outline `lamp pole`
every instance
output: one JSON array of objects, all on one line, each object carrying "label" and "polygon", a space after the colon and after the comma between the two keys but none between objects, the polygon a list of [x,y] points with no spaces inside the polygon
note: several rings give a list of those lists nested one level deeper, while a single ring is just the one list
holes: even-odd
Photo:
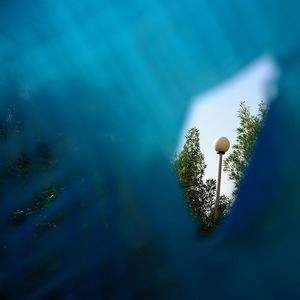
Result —
[{"label": "lamp pole", "polygon": [[217,139],[215,143],[215,149],[217,152],[217,153],[219,156],[218,175],[217,180],[216,197],[214,209],[214,216],[215,220],[217,220],[219,215],[219,210],[218,210],[220,199],[221,176],[222,172],[222,160],[223,156],[228,150],[230,146],[229,140],[225,137],[221,137]]}]

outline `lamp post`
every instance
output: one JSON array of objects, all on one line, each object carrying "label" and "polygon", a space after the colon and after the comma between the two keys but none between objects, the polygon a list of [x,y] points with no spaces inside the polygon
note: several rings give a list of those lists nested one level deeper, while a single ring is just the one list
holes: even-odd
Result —
[{"label": "lamp post", "polygon": [[214,146],[216,151],[219,156],[218,176],[217,183],[216,198],[214,210],[214,217],[216,221],[218,218],[218,209],[220,198],[221,175],[222,171],[222,157],[228,150],[230,146],[230,144],[229,140],[225,137],[219,137],[215,142],[215,146]]}]

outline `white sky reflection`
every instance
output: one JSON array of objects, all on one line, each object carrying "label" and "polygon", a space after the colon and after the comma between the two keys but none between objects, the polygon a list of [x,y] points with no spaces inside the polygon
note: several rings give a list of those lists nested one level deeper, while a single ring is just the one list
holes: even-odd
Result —
[{"label": "white sky reflection", "polygon": [[[195,96],[189,110],[180,135],[178,150],[182,148],[187,130],[195,126],[200,130],[200,141],[201,151],[203,152],[207,166],[205,178],[216,178],[217,174],[217,156],[213,147],[215,139],[220,136],[226,136],[230,141],[231,145],[235,144],[236,134],[236,129],[239,125],[237,114],[240,102],[245,101],[247,105],[251,107],[251,112],[256,113],[258,104],[263,99],[266,103],[271,98],[276,91],[274,85],[272,84],[277,77],[279,72],[274,61],[268,56],[263,56],[254,62],[225,82],[206,92]],[[226,175],[223,171],[222,178],[221,192],[230,196],[233,186]],[[224,157],[226,158],[231,151],[231,148]]]}]

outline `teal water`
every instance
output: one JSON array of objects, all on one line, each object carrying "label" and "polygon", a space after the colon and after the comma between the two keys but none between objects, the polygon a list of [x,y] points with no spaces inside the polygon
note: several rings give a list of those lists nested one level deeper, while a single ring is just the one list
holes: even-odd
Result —
[{"label": "teal water", "polygon": [[[298,208],[299,188],[297,177],[300,162],[297,155],[299,146],[299,63],[300,27],[298,19],[300,5],[295,1],[152,1],[45,1],[33,4],[28,1],[0,1],[0,118],[10,129],[0,148],[1,195],[0,199],[1,247],[0,298],[7,299],[281,299],[297,299],[300,295],[298,275],[300,267],[299,252],[300,248]],[[211,238],[204,240],[197,235],[197,228],[183,206],[180,192],[170,168],[170,158],[176,146],[177,136],[192,96],[220,83],[263,53],[271,55],[281,69],[278,97],[274,100],[250,167],[231,215]],[[27,214],[18,224],[11,222],[11,216],[16,210],[25,209],[51,184],[63,185],[55,199],[41,209]],[[46,144],[51,153],[53,165],[45,171],[40,168],[40,144]],[[24,179],[13,167],[21,156],[31,161]]]}]

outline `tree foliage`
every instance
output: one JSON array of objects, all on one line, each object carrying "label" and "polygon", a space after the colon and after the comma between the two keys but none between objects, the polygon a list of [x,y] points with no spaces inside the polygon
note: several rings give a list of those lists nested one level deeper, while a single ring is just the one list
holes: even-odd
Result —
[{"label": "tree foliage", "polygon": [[[0,162],[1,167],[0,172],[0,188],[6,184],[13,184],[15,187],[26,190],[26,186],[30,183],[30,178],[36,178],[48,182],[46,179],[50,177],[51,172],[55,169],[57,162],[53,155],[50,145],[45,141],[36,137],[36,140],[32,141],[32,151],[21,149],[16,149],[18,154],[12,157],[6,156],[1,157]],[[61,182],[51,181],[32,197],[30,202],[24,196],[24,203],[11,203],[13,210],[11,213],[10,220],[11,225],[17,226],[22,224],[31,217],[37,220],[36,227],[38,233],[55,227],[61,216],[48,216],[45,209],[49,204],[53,202],[56,198],[63,190],[63,186]],[[23,123],[23,119],[21,115],[13,105],[10,105],[1,111],[0,124],[0,145],[5,148],[12,138],[20,139],[25,135],[24,130],[26,124]]]},{"label": "tree foliage", "polygon": [[258,111],[258,115],[252,115],[250,111],[250,107],[246,106],[245,102],[241,102],[238,112],[238,116],[240,121],[240,125],[237,129],[237,138],[235,143],[232,148],[233,150],[229,156],[225,159],[224,164],[224,169],[228,174],[229,179],[234,182],[234,190],[233,195],[236,195],[245,171],[249,163],[253,148],[257,139],[258,135],[263,123],[267,110],[266,106],[264,102],[259,103]]},{"label": "tree foliage", "polygon": [[[174,169],[180,184],[182,188],[187,207],[191,213],[199,222],[203,232],[211,231],[219,220],[214,220],[213,208],[214,208],[216,193],[216,181],[213,179],[204,180],[206,165],[204,160],[204,156],[200,149],[200,141],[199,130],[194,127],[189,130],[186,136],[186,141],[181,152],[175,155],[173,162]],[[229,200],[226,196],[222,195],[220,199],[219,211],[220,211],[220,218],[228,211]]]},{"label": "tree foliage", "polygon": [[266,106],[264,102],[259,102],[258,115],[252,115],[250,111],[250,107],[246,106],[245,102],[241,102],[238,112],[238,117],[240,121],[240,125],[237,129],[237,136],[236,143],[233,145],[231,154],[224,160],[224,169],[228,174],[230,180],[234,182],[234,189],[232,198],[221,195],[218,209],[219,213],[219,220],[214,220],[214,209],[216,194],[216,180],[212,179],[204,180],[206,166],[203,154],[200,149],[200,141],[199,130],[195,127],[190,129],[187,134],[185,143],[181,152],[176,154],[173,162],[173,166],[180,184],[182,188],[187,207],[191,213],[199,222],[203,232],[210,232],[215,227],[222,217],[228,213],[238,190],[239,186],[250,160],[251,154],[264,120],[267,110]]}]

